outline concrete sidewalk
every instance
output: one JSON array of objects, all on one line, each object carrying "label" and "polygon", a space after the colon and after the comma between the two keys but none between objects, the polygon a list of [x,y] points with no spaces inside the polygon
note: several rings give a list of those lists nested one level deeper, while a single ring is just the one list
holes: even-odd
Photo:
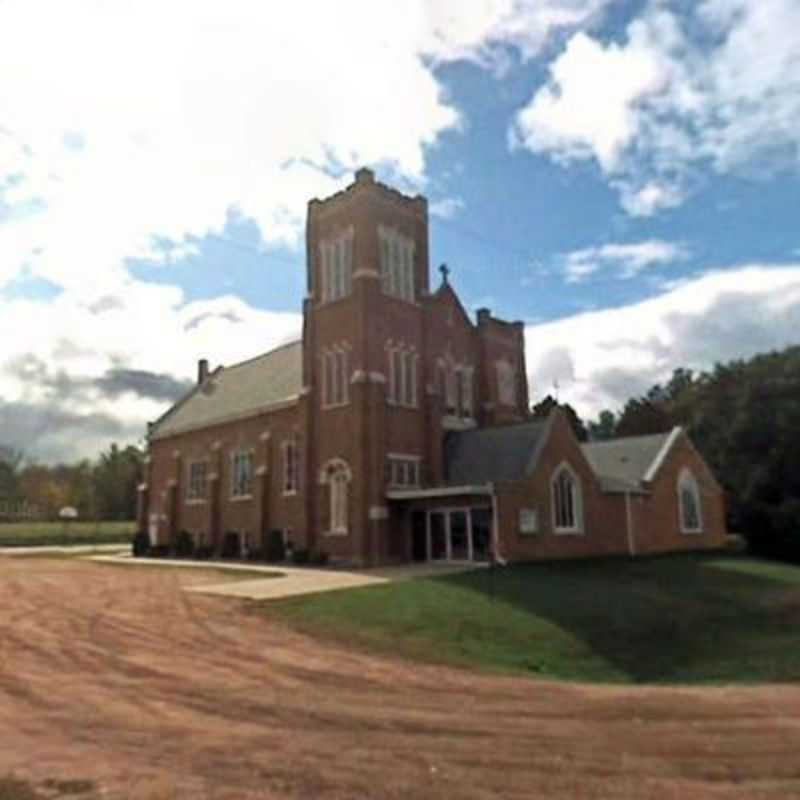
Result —
[{"label": "concrete sidewalk", "polygon": [[43,555],[52,554],[56,555],[71,554],[81,555],[95,553],[119,553],[130,552],[132,546],[128,543],[115,544],[75,545],[56,545],[13,547],[0,547],[0,556],[20,556],[41,554]]},{"label": "concrete sidewalk", "polygon": [[[418,564],[367,570],[342,570],[334,568],[296,567],[281,564],[265,565],[230,563],[215,561],[190,561],[171,559],[134,559],[129,556],[92,556],[90,560],[106,563],[125,564],[133,568],[137,566],[158,565],[172,566],[178,568],[189,568],[271,573],[272,577],[204,585],[186,586],[185,591],[205,594],[255,599],[273,599],[366,586],[383,584],[399,580],[445,575],[474,569],[481,565],[471,564]],[[275,573],[280,573],[280,577],[274,577]]]}]

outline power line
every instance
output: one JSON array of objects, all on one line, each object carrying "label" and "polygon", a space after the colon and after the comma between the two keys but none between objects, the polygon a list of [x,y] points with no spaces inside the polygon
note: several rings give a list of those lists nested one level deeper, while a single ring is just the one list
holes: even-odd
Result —
[{"label": "power line", "polygon": [[456,232],[482,242],[496,249],[512,253],[526,260],[533,260],[534,256],[529,252],[500,241],[477,231],[434,216],[435,223],[451,229]]},{"label": "power line", "polygon": [[[506,243],[467,227],[436,217],[432,217],[433,223],[448,228],[457,234],[480,242],[485,245],[496,250],[512,254],[528,263],[535,261],[535,256],[530,252]],[[212,239],[240,250],[268,260],[277,261],[295,267],[304,265],[305,257],[299,254],[295,260],[291,258],[239,240],[225,234],[208,232],[202,238]]]}]

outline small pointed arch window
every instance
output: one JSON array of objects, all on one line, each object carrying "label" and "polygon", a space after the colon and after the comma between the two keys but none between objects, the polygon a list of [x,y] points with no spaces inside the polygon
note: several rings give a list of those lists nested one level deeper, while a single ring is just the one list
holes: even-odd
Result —
[{"label": "small pointed arch window", "polygon": [[329,491],[329,518],[328,533],[332,534],[343,535],[347,534],[349,527],[349,490],[352,477],[351,471],[346,462],[340,459],[333,459],[324,466],[320,476],[322,484],[327,484]]},{"label": "small pointed arch window", "polygon": [[554,472],[551,481],[551,496],[553,512],[553,525],[556,533],[583,533],[583,510],[580,478],[567,463],[562,463]]},{"label": "small pointed arch window", "polygon": [[702,521],[701,500],[699,486],[693,472],[687,468],[680,473],[677,489],[678,493],[680,522],[681,533],[702,533]]}]

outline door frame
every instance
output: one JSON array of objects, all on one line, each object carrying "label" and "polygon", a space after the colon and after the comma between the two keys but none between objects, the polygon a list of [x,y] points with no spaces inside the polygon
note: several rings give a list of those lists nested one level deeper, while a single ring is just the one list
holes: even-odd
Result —
[{"label": "door frame", "polygon": [[[474,510],[483,509],[484,506],[456,505],[450,506],[440,506],[423,510],[426,516],[426,562],[474,563],[474,536],[472,514]],[[466,518],[467,546],[468,559],[452,559],[452,530],[451,519],[452,515],[459,512],[464,513]],[[431,519],[433,514],[439,514],[443,516],[444,520],[445,550],[445,558],[432,559],[432,528]]]}]

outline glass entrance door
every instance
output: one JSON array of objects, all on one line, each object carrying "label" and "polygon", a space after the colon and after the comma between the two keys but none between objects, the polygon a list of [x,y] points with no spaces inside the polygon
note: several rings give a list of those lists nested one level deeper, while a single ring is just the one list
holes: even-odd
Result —
[{"label": "glass entrance door", "polygon": [[450,552],[450,559],[460,561],[471,560],[471,549],[470,532],[468,528],[468,512],[465,510],[455,510],[448,512],[449,522]]},{"label": "glass entrance door", "polygon": [[430,538],[430,547],[429,558],[432,560],[444,560],[449,557],[448,536],[448,521],[447,512],[438,512],[429,512]]},{"label": "glass entrance door", "polygon": [[488,508],[452,508],[427,511],[428,555],[429,560],[482,561],[488,558],[491,528],[491,515]]}]

